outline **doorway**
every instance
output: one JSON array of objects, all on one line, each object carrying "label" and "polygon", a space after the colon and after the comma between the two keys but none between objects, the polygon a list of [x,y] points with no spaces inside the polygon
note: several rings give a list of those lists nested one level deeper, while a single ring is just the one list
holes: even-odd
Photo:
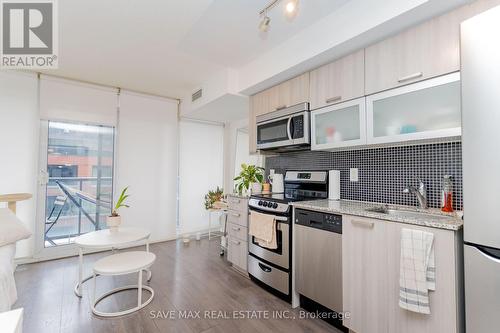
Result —
[{"label": "doorway", "polygon": [[91,231],[99,230],[106,227],[105,218],[111,211],[113,192],[114,140],[115,132],[114,127],[54,121],[41,121],[41,132],[40,169],[41,174],[38,222],[40,225],[37,230],[41,250],[71,245],[76,237]]}]

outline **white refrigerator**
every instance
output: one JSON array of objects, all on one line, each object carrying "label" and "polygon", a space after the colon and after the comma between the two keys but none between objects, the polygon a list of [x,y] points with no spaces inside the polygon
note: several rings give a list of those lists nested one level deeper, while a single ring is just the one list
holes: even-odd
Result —
[{"label": "white refrigerator", "polygon": [[500,332],[500,6],[461,23],[461,68],[462,90],[462,127],[464,215],[464,257],[466,328],[469,333]]}]

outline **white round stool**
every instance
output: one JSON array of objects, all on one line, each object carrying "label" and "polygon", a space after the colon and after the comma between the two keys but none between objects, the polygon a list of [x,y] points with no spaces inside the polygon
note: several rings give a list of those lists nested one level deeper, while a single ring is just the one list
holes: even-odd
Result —
[{"label": "white round stool", "polygon": [[[151,302],[154,296],[154,290],[150,287],[142,284],[142,275],[143,271],[149,268],[154,262],[156,258],[155,254],[143,251],[131,251],[111,255],[98,260],[94,265],[93,269],[94,293],[92,307],[92,312],[98,316],[109,317],[114,317],[129,314],[145,307]],[[118,292],[133,289],[138,289],[138,296],[137,307],[122,311],[116,312],[103,312],[96,309],[97,304],[107,297]],[[96,275],[108,276],[112,276],[129,274],[138,272],[138,284],[119,287],[107,292],[96,299]],[[148,300],[142,303],[142,290],[148,290],[151,294]]]}]

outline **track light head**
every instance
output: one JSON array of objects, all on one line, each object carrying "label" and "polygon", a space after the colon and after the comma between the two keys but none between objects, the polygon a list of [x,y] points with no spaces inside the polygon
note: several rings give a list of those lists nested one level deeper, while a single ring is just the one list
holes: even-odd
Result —
[{"label": "track light head", "polygon": [[[271,20],[267,14],[270,10],[283,0],[272,0],[266,7],[262,9],[259,13],[262,18],[258,26],[259,30],[263,33],[267,32],[269,29]],[[290,20],[296,17],[298,12],[299,0],[286,0],[284,8],[284,12],[286,17]]]},{"label": "track light head", "polygon": [[267,15],[267,13],[265,13],[264,16],[259,24],[259,26],[258,27],[261,32],[267,32],[269,28],[271,20]]}]

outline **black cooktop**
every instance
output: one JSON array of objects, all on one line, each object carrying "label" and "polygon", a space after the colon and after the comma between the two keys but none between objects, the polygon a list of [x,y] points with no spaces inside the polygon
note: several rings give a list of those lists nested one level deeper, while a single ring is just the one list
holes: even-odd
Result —
[{"label": "black cooktop", "polygon": [[267,194],[254,194],[250,196],[259,199],[273,201],[277,202],[286,203],[300,201],[313,200],[318,198],[299,196],[289,194],[281,193],[271,193]]}]

